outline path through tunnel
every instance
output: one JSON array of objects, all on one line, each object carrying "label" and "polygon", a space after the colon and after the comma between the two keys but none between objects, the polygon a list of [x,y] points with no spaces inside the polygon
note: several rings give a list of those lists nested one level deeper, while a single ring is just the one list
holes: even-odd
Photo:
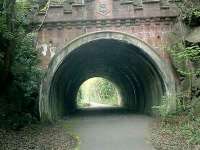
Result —
[{"label": "path through tunnel", "polygon": [[146,113],[152,113],[152,105],[158,105],[163,95],[170,92],[170,89],[174,90],[170,83],[170,79],[172,82],[172,75],[167,73],[171,71],[169,69],[166,74],[164,70],[168,69],[163,62],[157,58],[159,58],[156,53],[145,44],[138,40],[134,41],[129,41],[127,35],[120,34],[124,39],[113,38],[111,33],[104,36],[96,34],[94,37],[88,37],[86,36],[81,39],[78,39],[74,41],[52,60],[47,75],[42,85],[40,101],[40,111],[41,117],[53,118],[66,115],[75,112],[77,108],[77,104],[76,99],[79,88],[83,82],[93,77],[101,77],[109,80],[115,84],[119,90],[121,97],[122,107],[135,112]]}]

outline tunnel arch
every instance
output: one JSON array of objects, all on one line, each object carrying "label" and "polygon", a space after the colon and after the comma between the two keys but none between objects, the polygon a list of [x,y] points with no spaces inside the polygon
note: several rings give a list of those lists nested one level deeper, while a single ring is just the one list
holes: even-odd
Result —
[{"label": "tunnel arch", "polygon": [[[112,31],[102,31],[83,35],[70,42],[59,52],[55,55],[50,63],[46,74],[41,84],[40,93],[39,108],[41,120],[47,120],[51,121],[72,112],[76,109],[76,103],[75,101],[77,92],[81,84],[88,79],[94,77],[103,77],[115,83],[119,87],[123,101],[123,106],[134,111],[145,113],[151,113],[151,109],[153,105],[159,105],[162,95],[171,96],[175,95],[175,81],[173,73],[169,64],[162,58],[158,55],[154,49],[144,42],[133,36],[125,33]],[[175,100],[172,98],[169,103],[169,110],[173,110],[175,107]]]}]

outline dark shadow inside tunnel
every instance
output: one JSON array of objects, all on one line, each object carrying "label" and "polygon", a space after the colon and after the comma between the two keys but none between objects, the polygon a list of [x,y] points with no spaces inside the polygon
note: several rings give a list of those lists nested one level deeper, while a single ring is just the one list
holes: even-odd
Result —
[{"label": "dark shadow inside tunnel", "polygon": [[64,60],[59,66],[53,77],[53,79],[51,83],[49,99],[50,99],[50,105],[54,105],[52,112],[57,115],[61,116],[76,112],[77,108],[77,104],[76,99],[79,88],[83,82],[93,77],[101,77],[109,80],[113,82],[118,88],[121,96],[122,102],[121,106],[126,109],[136,112],[150,114],[152,111],[152,106],[160,103],[161,98],[165,92],[165,88],[164,83],[157,65],[155,63],[144,51],[137,47],[133,45],[123,41],[111,39],[98,39],[82,45],[75,49],[66,56]]}]

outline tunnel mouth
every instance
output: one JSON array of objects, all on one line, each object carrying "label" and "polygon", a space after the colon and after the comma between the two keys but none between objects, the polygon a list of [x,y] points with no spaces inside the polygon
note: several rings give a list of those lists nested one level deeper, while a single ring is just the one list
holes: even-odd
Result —
[{"label": "tunnel mouth", "polygon": [[[174,93],[175,89],[173,74],[169,67],[155,52],[151,47],[136,38],[125,34],[114,32],[100,32],[98,33],[89,34],[78,38],[69,44],[59,53],[54,57],[50,64],[46,75],[41,86],[40,97],[40,115],[43,120],[53,120],[57,118],[71,114],[77,111],[77,107],[76,98],[79,88],[83,82],[93,77],[102,77],[114,83],[119,89],[121,97],[121,106],[126,109],[135,112],[146,114],[152,114],[152,106],[159,105],[163,95],[170,95]],[[172,101],[170,105],[175,103]]]},{"label": "tunnel mouth", "polygon": [[76,98],[76,107],[78,110],[93,109],[102,109],[107,108],[105,109],[114,108],[118,108],[123,107],[121,102],[121,98],[120,91],[116,85],[112,82],[104,78],[100,77],[93,77],[83,82],[79,88]]},{"label": "tunnel mouth", "polygon": [[127,43],[114,40],[96,40],[83,45],[82,45],[69,54],[62,63],[54,76],[53,81],[51,85],[51,94],[50,98],[56,99],[61,102],[58,108],[62,109],[64,105],[66,109],[62,113],[66,115],[76,112],[77,108],[76,101],[76,95],[79,88],[82,82],[92,77],[97,76],[103,77],[108,79],[114,83],[119,87],[122,98],[123,107],[137,112],[144,113],[151,113],[151,109],[153,105],[159,105],[160,100],[163,95],[165,91],[162,78],[157,67],[150,58],[137,47],[133,45]]}]

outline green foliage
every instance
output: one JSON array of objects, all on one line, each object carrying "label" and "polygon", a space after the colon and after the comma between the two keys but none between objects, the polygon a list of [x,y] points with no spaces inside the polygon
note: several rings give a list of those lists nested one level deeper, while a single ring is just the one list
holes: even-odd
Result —
[{"label": "green foliage", "polygon": [[103,79],[98,80],[96,84],[96,89],[98,92],[98,94],[100,98],[99,101],[100,99],[99,103],[106,104],[114,105],[118,105],[118,95],[117,90],[114,84],[106,79],[102,78]]},{"label": "green foliage", "polygon": [[[15,25],[14,31],[9,30],[8,20],[6,20],[7,16],[8,10],[4,8],[1,8],[0,15],[0,72],[4,65],[5,54],[8,48],[10,43],[15,43],[15,48],[11,52],[11,64],[9,82],[6,88],[0,98],[1,99],[0,104],[1,105],[0,112],[0,127],[9,127],[15,129],[21,128],[25,125],[37,120],[39,112],[38,111],[38,98],[40,81],[42,76],[42,70],[40,70],[38,66],[39,62],[39,57],[38,50],[35,48],[36,34],[32,33],[29,33],[29,29],[28,27],[30,18],[27,17],[28,12],[30,7],[31,7],[32,1],[23,1],[23,3],[18,2],[15,6],[16,12],[16,18],[12,20]],[[3,6],[0,2],[0,6],[3,7]]]},{"label": "green foliage", "polygon": [[[157,126],[154,132],[156,132],[155,142],[154,140],[153,142],[157,145],[155,146],[160,148],[157,149],[181,149],[185,149],[189,150],[198,149],[198,145],[200,144],[200,120],[199,116],[195,116],[195,119],[191,118],[189,115],[185,114],[178,114],[180,115],[170,116],[172,117],[166,119],[162,122],[161,126]],[[159,140],[159,142],[160,143],[156,144],[158,142],[156,140]]]},{"label": "green foliage", "polygon": [[92,102],[103,104],[114,105],[118,105],[118,99],[119,99],[117,90],[114,84],[107,80],[103,78],[97,78],[99,77],[90,79],[82,84],[78,92],[77,97],[78,104],[80,107],[85,106],[89,106],[89,103]]},{"label": "green foliage", "polygon": [[[3,126],[9,127],[15,129],[17,129],[31,122],[36,121],[39,115],[38,108],[38,99],[40,80],[42,75],[42,71],[38,69],[36,63],[38,60],[37,55],[38,55],[35,49],[28,44],[31,42],[31,39],[24,38],[27,40],[17,43],[21,46],[17,46],[14,56],[14,58],[12,68],[12,81],[9,86],[3,98],[4,100],[2,105],[5,105],[3,111],[1,115],[3,115],[3,118],[0,117],[1,120],[0,123]],[[28,49],[23,49],[26,47]]]},{"label": "green foliage", "polygon": [[[179,93],[181,94],[177,94],[176,100],[176,104],[177,108],[175,112],[171,113],[167,113],[168,103],[171,100],[170,97],[163,97],[162,101],[160,106],[157,106],[153,108],[157,110],[157,111],[160,117],[159,122],[159,128],[154,129],[156,133],[161,135],[156,135],[157,137],[155,138],[161,138],[161,146],[159,142],[159,144],[162,148],[171,149],[173,149],[169,147],[171,146],[175,149],[195,149],[195,145],[196,146],[200,144],[200,112],[199,107],[200,109],[200,103],[199,99],[191,101],[192,100],[185,100],[185,96],[186,98],[188,96],[183,93]],[[165,139],[165,137],[172,137],[169,139]],[[185,145],[181,144],[181,147],[179,147],[181,142]],[[176,139],[177,141],[175,142],[172,140]]]},{"label": "green foliage", "polygon": [[35,36],[32,34],[28,34],[22,39],[20,38],[17,40],[16,49],[14,53],[14,59],[12,67],[13,77],[14,75],[13,84],[17,85],[22,93],[23,93],[23,101],[31,103],[31,101],[34,101],[35,104],[37,104],[38,95],[40,82],[42,71],[38,68],[39,58],[38,52],[34,45],[33,41]]},{"label": "green foliage", "polygon": [[181,19],[184,20],[182,21],[186,23],[186,25],[194,27],[192,26],[199,26],[200,22],[200,1],[198,0],[182,0],[181,4],[180,2],[179,5],[181,12]]},{"label": "green foliage", "polygon": [[100,80],[97,84],[97,89],[99,92],[101,98],[104,99],[112,99],[116,94],[116,90],[113,84],[107,80],[105,79]]},{"label": "green foliage", "polygon": [[196,145],[200,144],[200,125],[199,127],[200,123],[200,118],[196,118],[195,120],[190,120],[187,122],[182,122],[181,126],[180,127],[180,132],[182,135],[182,136],[187,138],[187,143],[191,144]]},{"label": "green foliage", "polygon": [[200,117],[197,115],[190,116],[192,115],[181,113],[183,114],[181,114],[174,116],[170,117],[172,118],[167,118],[163,123],[162,130],[169,131],[167,132],[171,134],[171,136],[175,136],[173,134],[177,135],[183,138],[187,144],[188,146],[189,144],[191,148],[192,147],[200,144]]},{"label": "green foliage", "polygon": [[170,99],[169,97],[165,96],[164,95],[161,101],[161,104],[158,106],[153,106],[152,108],[155,112],[157,114],[163,118],[164,119],[169,115],[168,106],[169,104],[168,103]]},{"label": "green foliage", "polygon": [[[200,148],[195,146],[200,145],[200,102],[200,98],[198,94],[194,95],[192,90],[193,88],[198,91],[199,87],[195,87],[193,81],[197,82],[197,78],[199,77],[200,73],[200,68],[195,66],[199,66],[200,62],[200,43],[192,43],[184,41],[184,37],[181,37],[182,41],[177,42],[170,47],[169,51],[172,57],[173,63],[175,67],[179,74],[181,86],[185,85],[185,87],[182,87],[184,91],[182,91],[176,95],[176,111],[169,114],[167,113],[168,103],[171,99],[170,97],[164,97],[162,101],[160,106],[153,107],[157,110],[160,117],[159,124],[159,128],[156,128],[156,133],[159,133],[161,135],[157,135],[156,139],[162,139],[158,146],[165,149],[196,149]],[[179,4],[181,15],[180,14],[181,19],[187,26],[192,27],[200,25],[200,0],[182,0]],[[166,138],[169,137],[169,139]]]},{"label": "green foliage", "polygon": [[[192,43],[188,44],[187,42],[179,42],[171,46],[169,50],[170,52],[177,69],[178,72],[183,75],[198,75],[200,72],[200,70],[198,69],[192,69],[190,65],[193,63],[200,63],[200,46],[197,44]],[[191,64],[188,64],[189,63]]]},{"label": "green foliage", "polygon": [[[164,120],[169,117],[173,115],[177,115],[180,112],[185,111],[187,106],[185,105],[187,105],[183,99],[183,94],[177,94],[176,97],[168,96],[163,96],[161,102],[161,104],[157,106],[154,106],[152,107],[156,114],[157,115],[159,115],[160,116],[162,120]],[[169,111],[169,106],[170,108],[169,102],[173,99],[175,98],[176,104],[176,110],[172,112]]]},{"label": "green foliage", "polygon": [[[199,100],[191,102],[192,101],[186,101],[183,99],[184,95],[182,92],[180,95],[179,93],[176,100],[177,104],[177,109],[174,113],[170,113],[170,114],[166,113],[167,109],[167,101],[171,100],[169,99],[165,97],[164,96],[162,104],[160,106],[156,106],[156,108],[161,116],[159,120],[159,126],[155,129],[154,129],[156,133],[156,138],[159,138],[160,141],[159,146],[160,147],[168,149],[179,149],[197,149],[194,147],[200,144],[200,112],[199,107],[200,109],[200,104]],[[176,142],[172,141],[176,139]],[[166,138],[170,137],[170,139]]]},{"label": "green foliage", "polygon": [[29,9],[34,6],[35,8],[35,4],[36,6],[37,4],[40,9],[44,7],[47,3],[49,0],[16,0],[19,5],[22,6],[24,7],[22,8],[28,8]]}]

